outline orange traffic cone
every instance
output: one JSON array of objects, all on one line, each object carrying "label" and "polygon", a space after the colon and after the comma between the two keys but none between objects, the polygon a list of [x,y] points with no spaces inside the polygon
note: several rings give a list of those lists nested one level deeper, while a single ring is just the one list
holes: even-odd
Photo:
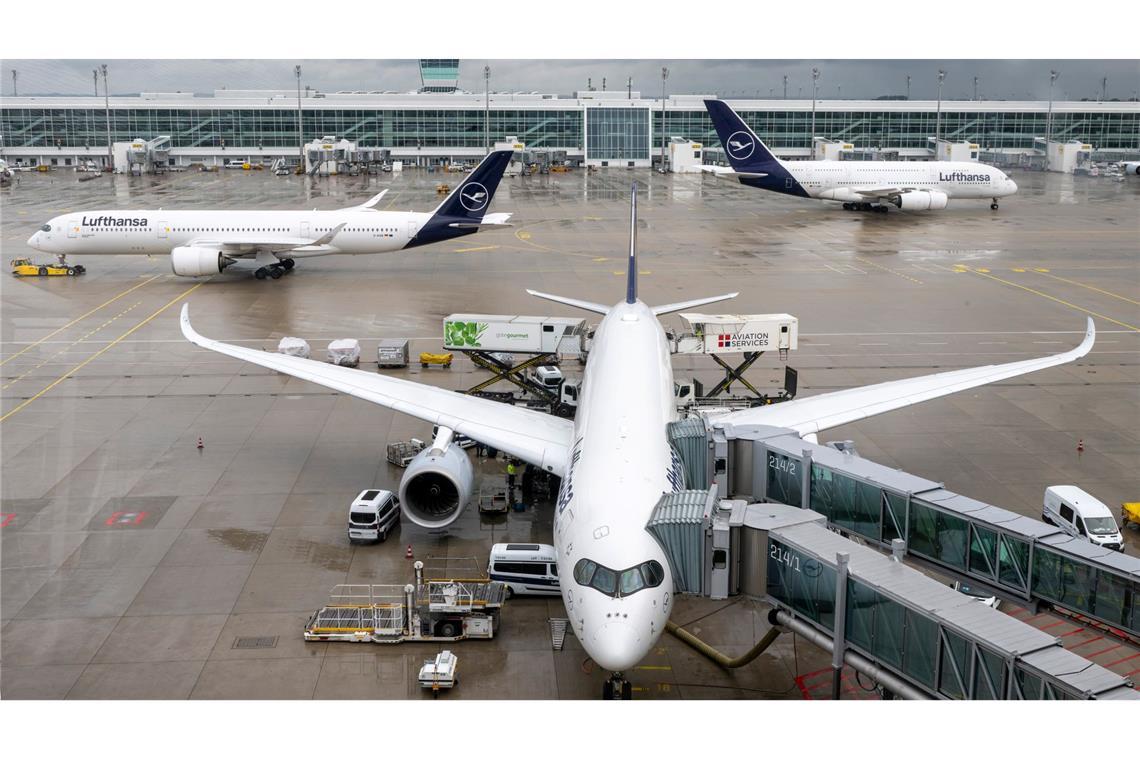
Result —
[{"label": "orange traffic cone", "polygon": [[405,555],[407,559],[414,559],[412,545],[408,543]]}]

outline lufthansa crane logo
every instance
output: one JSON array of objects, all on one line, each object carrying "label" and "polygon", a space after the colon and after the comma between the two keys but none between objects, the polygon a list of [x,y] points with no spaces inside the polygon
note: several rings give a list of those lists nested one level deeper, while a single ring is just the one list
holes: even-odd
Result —
[{"label": "lufthansa crane logo", "polygon": [[731,135],[726,142],[726,150],[733,159],[740,160],[744,160],[748,158],[753,154],[755,147],[755,140],[747,132],[741,131],[737,131]]},{"label": "lufthansa crane logo", "polygon": [[460,189],[460,201],[463,207],[469,211],[474,212],[480,211],[486,207],[490,196],[485,186],[478,182],[469,182]]}]

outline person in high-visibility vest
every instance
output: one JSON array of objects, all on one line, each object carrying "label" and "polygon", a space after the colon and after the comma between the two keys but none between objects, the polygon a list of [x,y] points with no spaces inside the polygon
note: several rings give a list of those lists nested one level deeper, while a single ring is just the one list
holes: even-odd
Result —
[{"label": "person in high-visibility vest", "polygon": [[516,467],[513,459],[508,459],[506,468],[508,489],[512,489],[515,487],[516,473]]}]

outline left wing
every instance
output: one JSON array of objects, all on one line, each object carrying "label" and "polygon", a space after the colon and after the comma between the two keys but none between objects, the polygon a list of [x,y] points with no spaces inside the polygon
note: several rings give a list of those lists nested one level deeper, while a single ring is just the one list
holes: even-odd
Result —
[{"label": "left wing", "polygon": [[1086,336],[1079,345],[1070,351],[1046,357],[1002,364],[945,372],[838,391],[730,413],[712,418],[712,424],[761,424],[794,429],[802,436],[964,390],[1074,361],[1088,354],[1096,340],[1093,320],[1088,318]]},{"label": "left wing", "polygon": [[308,359],[236,346],[206,338],[192,328],[188,314],[188,305],[184,303],[181,314],[181,330],[186,339],[198,346],[351,395],[453,430],[481,443],[498,449],[559,476],[563,476],[574,425],[570,420],[445,389]]},{"label": "left wing", "polygon": [[245,238],[195,238],[186,245],[195,246],[211,245],[222,247],[228,256],[237,257],[254,254],[260,251],[281,252],[298,250],[317,251],[330,244],[337,234],[346,226],[347,222],[338,225],[316,239],[310,239],[295,237],[250,236]]}]

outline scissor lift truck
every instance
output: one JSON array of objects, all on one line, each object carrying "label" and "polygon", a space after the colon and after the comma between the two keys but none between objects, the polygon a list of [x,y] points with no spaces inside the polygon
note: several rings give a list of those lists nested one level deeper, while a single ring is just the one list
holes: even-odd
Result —
[{"label": "scissor lift truck", "polygon": [[[442,577],[430,572],[425,574],[423,561],[415,563],[416,583],[404,585],[337,584],[330,593],[331,603],[315,612],[304,627],[305,641],[333,641],[383,643],[400,643],[404,641],[450,641],[493,638],[506,597],[505,585],[474,573]],[[471,565],[477,567],[472,558]]]}]

